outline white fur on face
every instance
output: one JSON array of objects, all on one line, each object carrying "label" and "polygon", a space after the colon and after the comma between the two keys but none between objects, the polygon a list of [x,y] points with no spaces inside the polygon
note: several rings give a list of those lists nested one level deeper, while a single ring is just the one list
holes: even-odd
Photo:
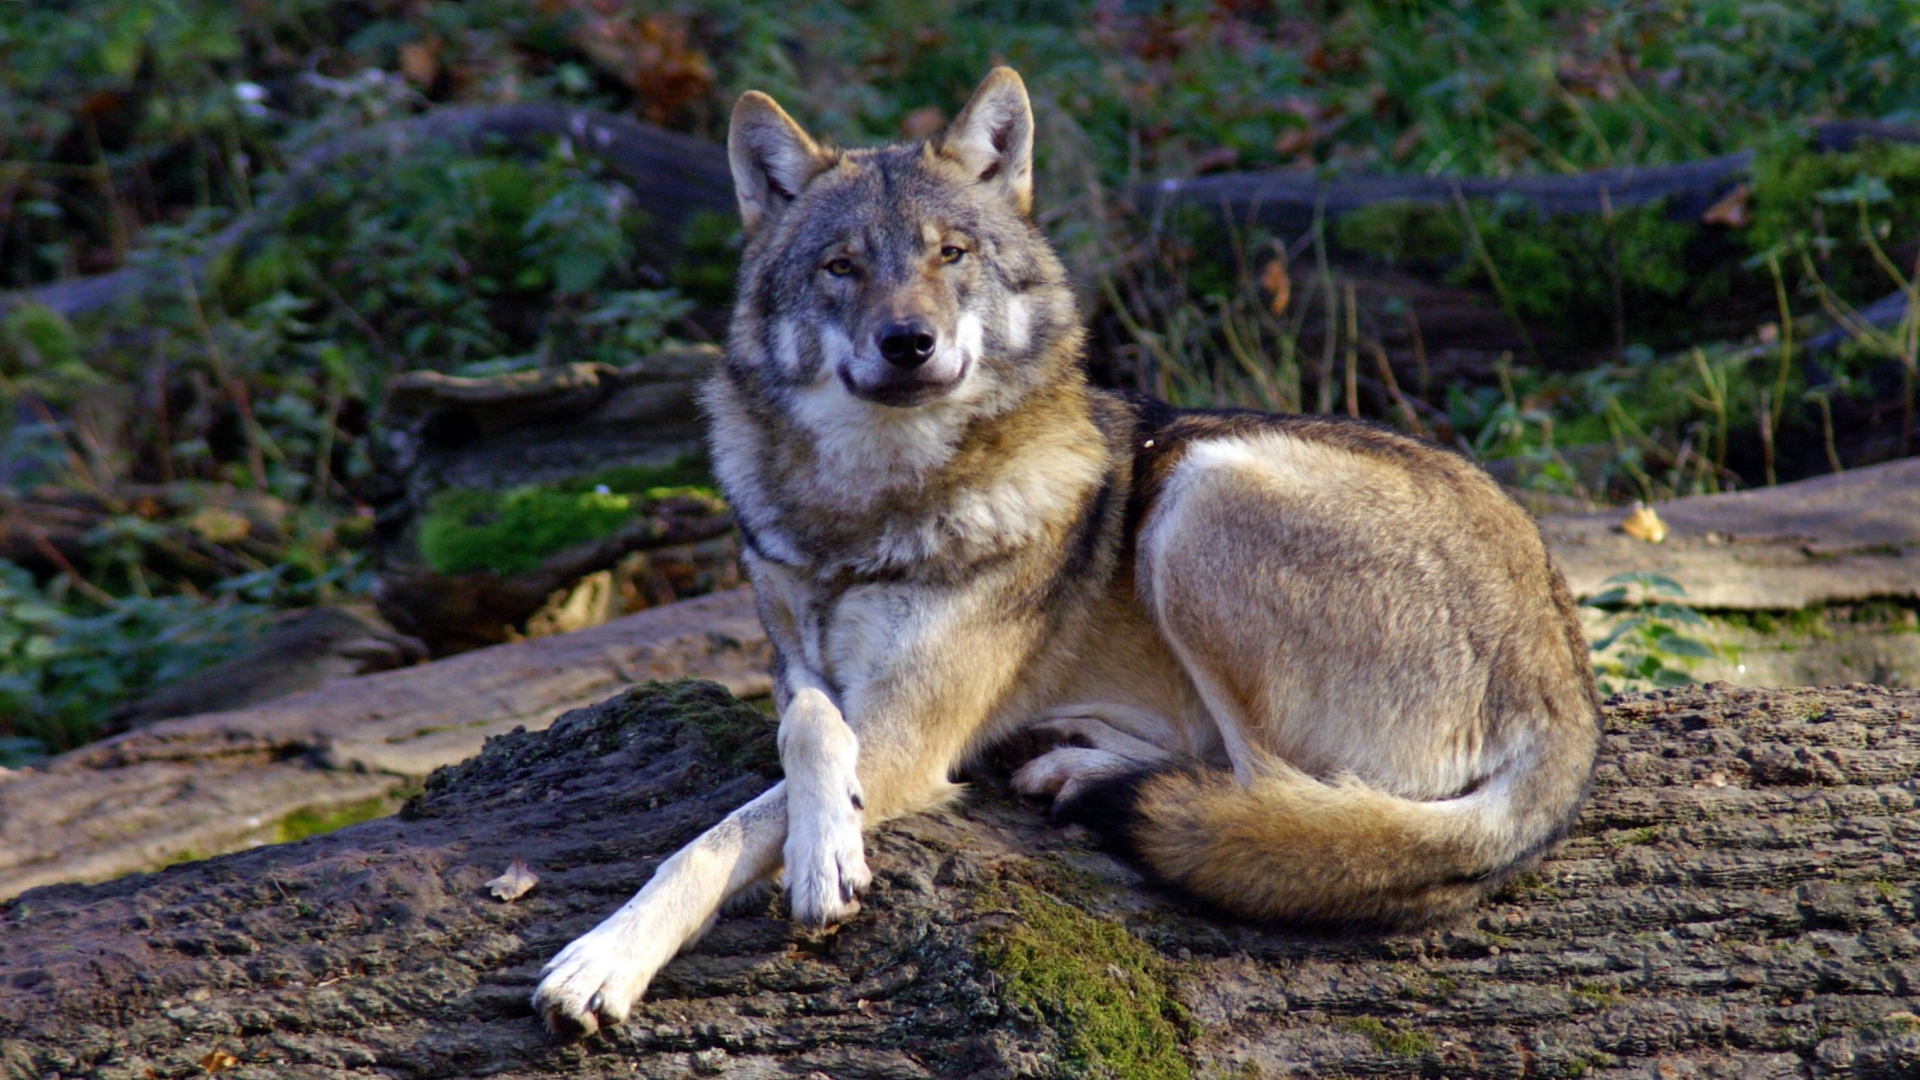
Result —
[{"label": "white fur on face", "polygon": [[1031,323],[1032,313],[1031,306],[1024,297],[1015,297],[1007,302],[1002,331],[1008,351],[1016,353],[1026,352],[1031,342]]},{"label": "white fur on face", "polygon": [[802,349],[802,328],[799,323],[791,319],[783,319],[775,325],[775,361],[783,371],[791,375],[800,372],[805,360]]},{"label": "white fur on face", "polygon": [[794,418],[812,437],[821,472],[820,494],[831,501],[850,506],[863,505],[881,491],[916,482],[949,461],[968,418],[964,403],[948,398],[915,408],[896,408],[861,400],[848,391],[831,366],[824,366],[819,376],[792,396]]},{"label": "white fur on face", "polygon": [[979,316],[967,312],[960,318],[952,341],[942,341],[924,370],[935,377],[958,378],[958,384],[942,398],[919,406],[903,408],[873,403],[854,396],[843,383],[843,371],[859,384],[863,371],[879,373],[887,366],[876,349],[859,349],[841,326],[829,324],[816,329],[823,363],[815,378],[792,396],[794,418],[813,438],[822,473],[821,496],[845,506],[863,505],[879,492],[917,482],[949,461],[984,387],[972,374],[984,350],[984,328]]},{"label": "white fur on face", "polygon": [[[957,321],[953,349],[958,365],[966,365],[978,362],[984,352],[984,326],[982,320],[972,310],[963,313]],[[940,350],[935,357],[935,363],[943,360],[939,353],[947,350]]]}]

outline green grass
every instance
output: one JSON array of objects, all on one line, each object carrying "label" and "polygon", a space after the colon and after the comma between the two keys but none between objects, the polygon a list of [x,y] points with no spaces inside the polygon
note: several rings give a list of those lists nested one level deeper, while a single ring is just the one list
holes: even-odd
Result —
[{"label": "green grass", "polygon": [[379,796],[341,805],[303,808],[287,814],[276,823],[273,843],[287,843],[329,833],[356,824],[389,816],[399,808],[400,800]]}]

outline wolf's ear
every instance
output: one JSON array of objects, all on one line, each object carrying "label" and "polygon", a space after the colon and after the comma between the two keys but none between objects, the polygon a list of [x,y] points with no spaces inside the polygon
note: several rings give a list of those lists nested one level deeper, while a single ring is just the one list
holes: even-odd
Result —
[{"label": "wolf's ear", "polygon": [[728,139],[730,165],[744,230],[751,235],[762,221],[791,203],[811,179],[830,164],[832,158],[769,96],[752,90],[741,97],[733,110]]},{"label": "wolf's ear", "polygon": [[1030,213],[1032,201],[1033,117],[1027,91],[1019,75],[1010,68],[1000,67],[989,73],[965,107],[941,137],[936,149],[941,155],[959,163],[980,182],[996,184],[1022,215]]}]

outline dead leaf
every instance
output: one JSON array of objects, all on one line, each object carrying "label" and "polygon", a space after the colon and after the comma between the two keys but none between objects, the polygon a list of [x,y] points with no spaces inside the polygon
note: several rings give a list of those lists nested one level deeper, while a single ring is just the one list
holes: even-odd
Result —
[{"label": "dead leaf", "polygon": [[1270,295],[1269,308],[1276,317],[1283,315],[1290,301],[1291,287],[1289,274],[1284,257],[1277,257],[1268,263],[1261,276],[1260,286]]},{"label": "dead leaf", "polygon": [[1752,221],[1750,209],[1751,189],[1748,184],[1741,182],[1704,212],[1701,219],[1704,224],[1725,226],[1731,228],[1744,228]]},{"label": "dead leaf", "polygon": [[515,859],[503,874],[485,883],[495,897],[504,902],[511,903],[527,893],[536,885],[539,879],[522,860]]},{"label": "dead leaf", "polygon": [[211,543],[230,543],[247,538],[251,531],[251,524],[245,516],[223,507],[205,506],[195,511],[185,522],[188,528]]},{"label": "dead leaf", "polygon": [[438,77],[440,70],[439,55],[443,45],[438,38],[430,38],[426,40],[409,42],[400,48],[399,65],[403,76],[410,82],[419,87],[426,88],[431,87]]},{"label": "dead leaf", "polygon": [[240,1060],[234,1055],[221,1049],[214,1049],[200,1059],[199,1064],[209,1075],[217,1074],[221,1070],[228,1069],[240,1064]]},{"label": "dead leaf", "polygon": [[524,635],[510,635],[513,640],[531,639],[567,633],[602,625],[612,620],[619,612],[619,593],[614,584],[612,571],[602,570],[584,577],[572,586],[560,589],[550,594],[543,605],[525,624]]},{"label": "dead leaf", "polygon": [[711,63],[689,40],[688,20],[676,15],[646,16],[636,21],[612,16],[595,3],[574,0],[574,8],[584,16],[573,32],[573,41],[601,71],[618,79],[636,92],[641,108],[649,121],[660,124],[680,108],[707,93],[715,80]]},{"label": "dead leaf", "polygon": [[1663,542],[1668,534],[1668,527],[1652,508],[1638,502],[1620,527],[1629,536],[1643,541],[1656,544]]}]

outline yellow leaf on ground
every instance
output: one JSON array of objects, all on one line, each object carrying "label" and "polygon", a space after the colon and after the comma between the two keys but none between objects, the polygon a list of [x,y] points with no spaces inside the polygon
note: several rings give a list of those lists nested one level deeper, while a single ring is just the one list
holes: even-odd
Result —
[{"label": "yellow leaf on ground", "polygon": [[1637,504],[1621,525],[1621,530],[1631,537],[1650,543],[1662,543],[1668,534],[1668,527],[1652,508],[1642,504]]},{"label": "yellow leaf on ground", "polygon": [[214,506],[205,506],[195,511],[185,522],[186,526],[207,541],[214,543],[230,543],[247,538],[251,530],[250,522],[242,515],[226,508]]}]

